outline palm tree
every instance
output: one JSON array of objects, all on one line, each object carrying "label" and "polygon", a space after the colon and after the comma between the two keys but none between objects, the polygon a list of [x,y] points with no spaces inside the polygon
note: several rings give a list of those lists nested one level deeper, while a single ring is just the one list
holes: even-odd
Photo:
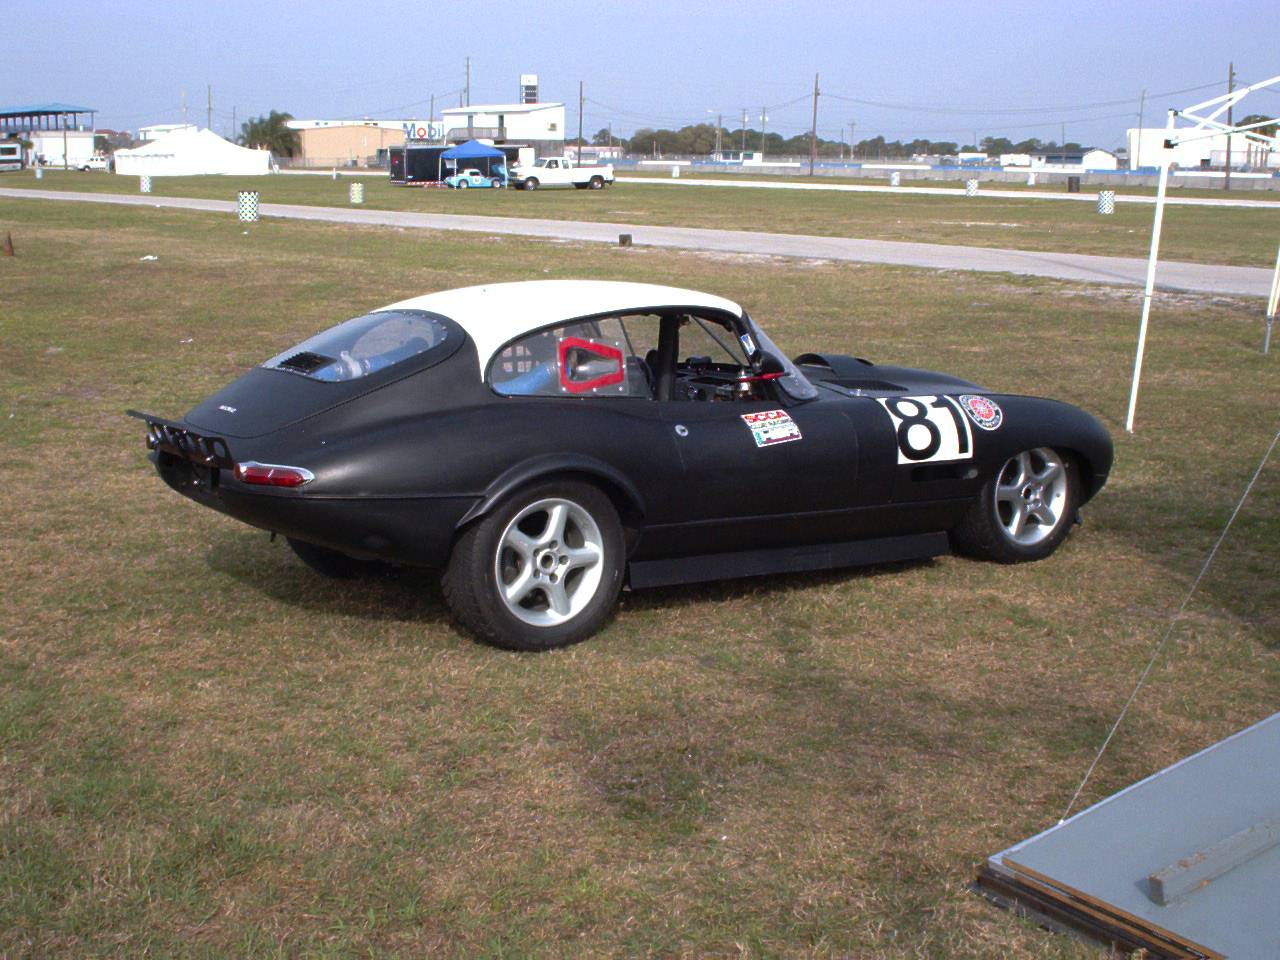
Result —
[{"label": "palm tree", "polygon": [[292,157],[301,147],[298,131],[288,128],[287,123],[294,118],[289,113],[272,110],[269,114],[248,120],[242,126],[236,141],[245,146],[270,150],[274,155],[282,157]]}]

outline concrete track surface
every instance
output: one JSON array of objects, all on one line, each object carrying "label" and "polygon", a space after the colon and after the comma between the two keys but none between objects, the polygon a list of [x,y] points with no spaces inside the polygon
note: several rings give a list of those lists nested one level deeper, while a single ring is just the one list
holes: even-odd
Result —
[{"label": "concrete track surface", "polygon": [[[433,230],[449,230],[586,242],[617,243],[620,233],[631,233],[635,245],[717,252],[897,265],[930,269],[990,272],[1054,278],[1080,282],[1142,286],[1145,278],[1146,259],[1005,249],[710,229],[465,215],[436,214],[264,203],[260,207],[261,216],[326,222]],[[1269,294],[1272,272],[1266,268],[1167,262],[1160,262],[1156,281],[1161,289],[1265,298]],[[103,203],[143,207],[235,214],[238,206],[234,201],[17,189],[0,189],[0,196],[16,199]]]}]

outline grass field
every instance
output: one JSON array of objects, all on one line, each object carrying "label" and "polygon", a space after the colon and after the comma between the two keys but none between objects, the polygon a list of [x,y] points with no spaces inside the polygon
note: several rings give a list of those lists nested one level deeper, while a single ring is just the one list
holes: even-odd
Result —
[{"label": "grass field", "polygon": [[[684,167],[681,175],[685,177],[730,181],[739,180],[762,180],[766,182],[825,183],[876,186],[889,186],[887,176],[855,176],[818,174],[811,178],[806,172],[791,174],[754,172],[746,167],[742,173],[702,172],[700,167]],[[1252,182],[1236,180],[1230,192],[1219,187],[1189,187],[1170,185],[1169,196],[1173,198],[1241,199],[1280,203],[1280,191],[1261,190],[1241,185]],[[1059,172],[1050,180],[1043,174],[1035,185],[1029,186],[1023,181],[1007,182],[985,178],[986,170],[973,173],[981,182],[981,189],[1004,190],[1032,193],[1065,193],[1066,187]],[[1087,195],[1102,189],[1113,189],[1118,195],[1155,197],[1155,186],[1131,185],[1121,180],[1115,184],[1086,182],[1082,182],[1082,192]],[[909,171],[903,171],[903,185],[935,187],[960,191],[965,190],[965,178],[908,180]],[[670,164],[635,168],[618,168],[618,175],[670,179]],[[807,161],[801,170],[807,170]]]},{"label": "grass field", "polygon": [[[230,216],[0,200],[0,230],[12,233],[18,257],[0,259],[5,305],[0,317],[0,442],[6,507],[0,512],[0,956],[286,956],[1089,957],[1097,952],[997,910],[966,889],[980,860],[1057,819],[1277,427],[1280,364],[1261,355],[1258,302],[1160,295],[1156,303],[1137,435],[1120,431],[1139,304],[1131,292],[1014,278],[268,221],[247,230]],[[451,628],[433,578],[415,572],[338,585],[309,573],[283,544],[177,497],[154,475],[126,406],[176,415],[247,367],[333,321],[412,294],[484,280],[570,276],[667,281],[742,300],[789,353],[821,348],[946,370],[1002,390],[1043,392],[1094,410],[1117,437],[1113,478],[1064,547],[1048,562],[1011,568],[954,560],[626,594],[617,618],[598,638],[566,651],[524,657],[477,646]],[[1280,464],[1270,464],[1087,792],[1089,803],[1274,711],[1280,672]],[[562,201],[617,203],[623,190]]]},{"label": "grass field", "polygon": [[[1121,203],[1113,216],[1099,216],[1092,204],[1011,198],[761,190],[621,184],[602,191],[540,190],[535,192],[479,190],[457,191],[395,187],[380,178],[365,178],[365,207],[380,209],[735,229],[1137,257],[1148,254],[1153,207]],[[1167,209],[1162,254],[1166,260],[1273,266],[1280,243],[1280,206],[1273,209],[1174,207]],[[234,200],[239,190],[257,190],[264,202],[347,206],[350,178],[284,175],[252,178],[197,177],[153,179],[155,195]],[[0,177],[0,185],[101,192],[135,193],[136,178],[90,173],[51,171],[38,183],[30,172]]]}]

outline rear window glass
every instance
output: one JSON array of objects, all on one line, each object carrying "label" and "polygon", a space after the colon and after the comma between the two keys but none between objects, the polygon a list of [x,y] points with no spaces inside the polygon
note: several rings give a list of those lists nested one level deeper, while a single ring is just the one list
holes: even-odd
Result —
[{"label": "rear window glass", "polygon": [[405,310],[388,310],[375,312],[349,320],[312,337],[266,361],[263,366],[306,376],[312,379],[327,382],[355,380],[440,347],[448,338],[447,328],[440,318],[425,311]]}]

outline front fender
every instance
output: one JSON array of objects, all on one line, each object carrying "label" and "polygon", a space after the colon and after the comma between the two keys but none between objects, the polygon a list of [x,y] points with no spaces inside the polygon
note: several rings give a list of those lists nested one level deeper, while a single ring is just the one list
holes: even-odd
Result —
[{"label": "front fender", "polygon": [[1093,497],[1105,484],[1113,463],[1114,449],[1109,432],[1095,417],[1079,408],[1061,401],[1032,397],[986,394],[1002,406],[1005,421],[989,436],[999,442],[992,445],[1001,457],[1008,458],[1033,447],[1046,446],[1074,455],[1078,462],[1084,484],[1082,503]]}]

